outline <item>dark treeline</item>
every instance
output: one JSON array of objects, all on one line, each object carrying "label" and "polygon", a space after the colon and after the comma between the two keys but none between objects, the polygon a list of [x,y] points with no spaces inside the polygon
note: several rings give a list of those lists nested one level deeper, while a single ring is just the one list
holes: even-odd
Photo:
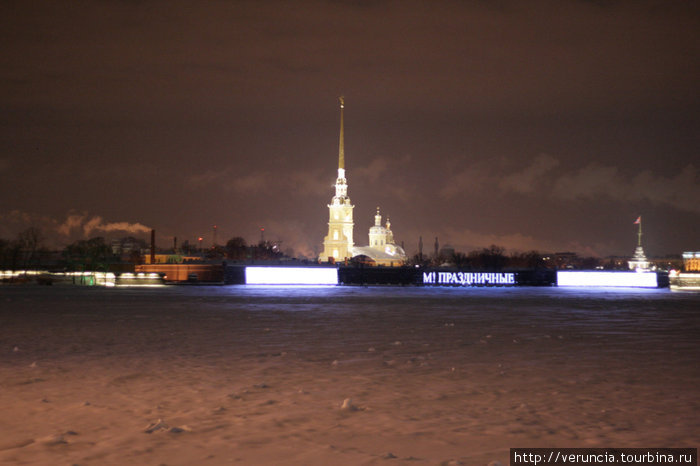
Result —
[{"label": "dark treeline", "polygon": [[[0,239],[0,270],[30,270],[45,269],[71,271],[104,271],[112,269],[125,270],[130,266],[147,262],[150,249],[146,241],[131,236],[108,242],[102,237],[78,240],[58,251],[48,249],[44,244],[44,236],[39,229],[32,227],[19,233],[14,240]],[[545,254],[535,251],[507,253],[504,247],[493,245],[466,253],[454,251],[444,252],[436,256],[416,254],[407,261],[409,266],[453,267],[465,270],[483,270],[494,271],[508,269],[581,269],[628,270],[627,258],[621,257],[598,258],[594,257],[583,257],[571,252],[565,253]],[[179,247],[156,249],[160,262],[173,263],[209,262],[213,263],[225,261],[237,262],[283,261],[292,259],[281,251],[278,242],[261,241],[256,244],[249,244],[240,236],[229,239],[225,244],[206,248],[184,241]],[[680,256],[656,260],[660,269],[683,268]]]},{"label": "dark treeline", "polygon": [[489,247],[476,250],[467,253],[457,252],[443,253],[436,255],[423,255],[417,254],[409,259],[409,265],[417,265],[427,267],[452,267],[464,270],[476,270],[495,271],[507,269],[527,269],[534,270],[546,268],[553,269],[573,269],[590,270],[594,269],[617,270],[628,270],[626,258],[611,258],[581,257],[574,253],[567,253],[545,254],[537,251],[519,252],[507,254],[505,248],[497,245],[492,245]]},{"label": "dark treeline", "polygon": [[113,254],[112,250],[103,237],[97,237],[73,242],[60,251],[52,251],[43,245],[43,237],[40,231],[35,228],[29,228],[18,235],[17,239],[13,240],[0,239],[0,268],[7,270],[32,270],[49,268],[70,271],[106,271],[109,265],[123,261],[121,256]]},{"label": "dark treeline", "polygon": [[487,270],[491,271],[500,270],[507,268],[522,268],[533,269],[546,268],[547,266],[543,255],[536,251],[531,251],[524,253],[516,253],[507,255],[503,247],[496,245],[491,245],[490,247],[472,251],[468,253],[454,252],[447,254],[443,253],[436,256],[422,256],[418,253],[410,259],[410,265],[433,266],[448,266],[468,270]]},{"label": "dark treeline", "polygon": [[15,240],[0,239],[0,267],[6,269],[14,270],[21,269],[30,269],[35,268],[46,261],[50,251],[43,244],[44,239],[40,229],[31,227],[21,232],[20,232]]},{"label": "dark treeline", "polygon": [[247,245],[245,240],[241,237],[234,237],[228,241],[223,249],[226,259],[233,261],[276,261],[287,257],[281,252],[278,244],[267,241],[261,241],[254,245]]},{"label": "dark treeline", "polygon": [[[48,269],[70,271],[106,271],[115,268],[115,265],[134,265],[146,262],[151,249],[144,240],[132,237],[126,237],[108,243],[104,237],[96,237],[74,241],[61,250],[50,250],[44,244],[44,237],[39,229],[33,227],[23,231],[13,240],[0,239],[0,270],[27,270]],[[241,237],[234,237],[227,242],[225,246],[216,245],[208,248],[200,248],[186,241],[176,249],[156,249],[156,255],[167,255],[166,262],[170,263],[193,262],[217,262],[226,260],[237,262],[264,261],[278,261],[286,258],[276,243],[265,241],[250,245]]]}]

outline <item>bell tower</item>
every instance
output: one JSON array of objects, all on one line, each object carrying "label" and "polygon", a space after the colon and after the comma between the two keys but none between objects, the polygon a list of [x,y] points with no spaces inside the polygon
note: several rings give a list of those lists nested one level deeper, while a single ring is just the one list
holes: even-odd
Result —
[{"label": "bell tower", "polygon": [[352,257],[354,244],[353,239],[353,207],[347,193],[348,188],[345,172],[344,133],[344,98],[339,96],[340,110],[340,134],[339,141],[338,174],[335,186],[335,194],[328,206],[329,210],[328,234],[323,240],[323,250],[319,256],[319,261],[323,262],[338,261],[343,261]]}]

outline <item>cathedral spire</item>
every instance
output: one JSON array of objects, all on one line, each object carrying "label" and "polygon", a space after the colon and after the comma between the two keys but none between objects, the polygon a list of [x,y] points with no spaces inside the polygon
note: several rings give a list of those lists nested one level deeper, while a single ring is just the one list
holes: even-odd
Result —
[{"label": "cathedral spire", "polygon": [[340,105],[340,126],[339,149],[339,164],[338,168],[345,170],[344,151],[344,121],[343,117],[344,107],[344,97],[340,95],[339,99]]},{"label": "cathedral spire", "polygon": [[344,147],[344,122],[343,117],[344,99],[341,95],[339,99],[340,107],[340,126],[338,175],[335,186],[335,194],[328,206],[329,210],[328,235],[324,238],[323,249],[319,257],[319,261],[326,262],[340,261],[352,258],[354,249],[353,232],[353,206],[348,195],[348,187],[345,172]]}]

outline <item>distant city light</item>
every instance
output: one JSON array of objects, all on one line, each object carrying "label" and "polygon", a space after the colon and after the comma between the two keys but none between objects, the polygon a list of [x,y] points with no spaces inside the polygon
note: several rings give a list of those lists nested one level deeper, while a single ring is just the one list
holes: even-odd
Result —
[{"label": "distant city light", "polygon": [[246,284],[265,285],[338,285],[338,269],[329,267],[313,267],[309,268],[293,267],[245,267]]},{"label": "distant city light", "polygon": [[557,286],[564,286],[587,287],[647,287],[654,288],[658,287],[657,276],[656,272],[604,272],[582,271],[557,271]]},{"label": "distant city light", "polygon": [[63,272],[52,272],[45,270],[34,270],[4,271],[0,270],[0,279],[8,279],[26,277],[43,277],[50,283],[68,283],[76,285],[99,286],[111,287],[120,286],[137,286],[141,287],[146,286],[154,287],[163,285],[161,277],[156,273],[123,273],[118,276],[112,272],[85,271]]}]

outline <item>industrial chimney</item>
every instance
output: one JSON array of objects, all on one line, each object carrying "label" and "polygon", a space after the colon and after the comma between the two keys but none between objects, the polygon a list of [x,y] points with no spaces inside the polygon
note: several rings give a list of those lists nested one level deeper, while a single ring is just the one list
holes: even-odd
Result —
[{"label": "industrial chimney", "polygon": [[150,262],[151,264],[155,264],[155,231],[153,228],[151,231],[151,239],[150,258]]}]

